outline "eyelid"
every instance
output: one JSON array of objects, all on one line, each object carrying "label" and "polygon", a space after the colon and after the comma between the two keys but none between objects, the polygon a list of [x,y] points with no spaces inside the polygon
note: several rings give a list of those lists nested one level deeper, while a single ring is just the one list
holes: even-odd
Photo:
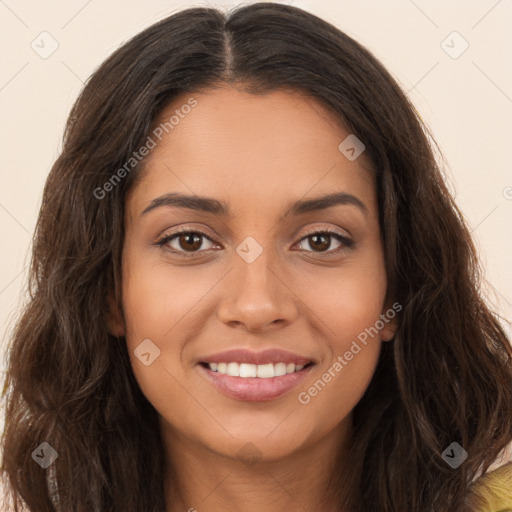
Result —
[{"label": "eyelid", "polygon": [[[190,226],[180,227],[170,231],[166,230],[152,245],[162,246],[181,234],[188,234],[186,233],[198,234],[202,236],[207,239],[214,244],[216,243],[211,235],[201,228],[194,227]],[[172,252],[183,254],[188,254],[184,251],[178,251],[172,250]],[[204,251],[199,251],[188,253],[190,255],[197,254],[206,251],[202,250]]]},{"label": "eyelid", "polygon": [[202,225],[196,225],[192,224],[179,225],[167,228],[158,235],[157,242],[162,239],[166,237],[176,235],[176,234],[197,232],[211,239],[215,237],[222,241],[226,242],[226,239],[221,235]]},{"label": "eyelid", "polygon": [[316,227],[314,228],[310,228],[305,231],[301,239],[302,240],[308,236],[313,234],[322,233],[334,234],[339,236],[344,239],[351,240],[351,235],[346,232],[344,233],[334,228],[328,227]]},{"label": "eyelid", "polygon": [[295,245],[299,244],[311,236],[317,234],[327,234],[334,238],[341,243],[340,247],[333,249],[318,252],[314,251],[304,251],[307,253],[316,254],[321,256],[325,255],[326,257],[333,256],[337,256],[354,247],[355,243],[351,236],[343,233],[336,229],[329,227],[317,227],[308,229]]}]

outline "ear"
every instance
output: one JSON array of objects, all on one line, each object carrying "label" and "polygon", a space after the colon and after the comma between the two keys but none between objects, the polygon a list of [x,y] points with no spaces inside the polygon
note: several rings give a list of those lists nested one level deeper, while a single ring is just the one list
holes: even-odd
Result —
[{"label": "ear", "polygon": [[402,305],[397,302],[391,303],[391,301],[386,301],[386,303],[382,313],[380,316],[380,319],[384,325],[380,331],[381,340],[385,342],[392,341],[395,337],[398,326],[398,314],[402,309]]},{"label": "ear", "polygon": [[108,319],[108,323],[107,325],[109,333],[114,336],[119,337],[125,336],[125,325],[122,313],[118,304],[114,298],[111,292],[109,292],[108,297],[108,304],[109,308]]}]

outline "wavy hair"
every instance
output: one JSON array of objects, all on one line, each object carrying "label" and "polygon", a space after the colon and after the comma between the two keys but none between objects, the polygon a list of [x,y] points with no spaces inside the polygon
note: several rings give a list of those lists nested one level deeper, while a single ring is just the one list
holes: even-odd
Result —
[{"label": "wavy hair", "polygon": [[[156,411],[142,393],[131,370],[125,339],[108,334],[109,297],[122,308],[120,289],[124,201],[139,172],[143,160],[101,200],[95,193],[144,143],[158,115],[179,94],[229,84],[255,94],[290,87],[322,103],[364,143],[375,174],[389,297],[403,305],[395,338],[383,347],[377,368],[368,389],[353,411],[354,433],[346,473],[340,469],[333,476],[338,502],[352,511],[411,512],[463,511],[470,483],[489,466],[512,439],[512,350],[502,326],[479,294],[480,270],[470,233],[445,184],[426,128],[399,85],[370,52],[331,24],[298,8],[264,2],[238,8],[226,14],[213,8],[194,8],[175,13],[144,30],[119,48],[90,77],[72,109],[66,125],[63,148],[48,176],[35,232],[29,278],[29,298],[18,318],[9,343],[8,366],[3,392],[6,410],[2,466],[14,512],[164,512],[162,445]],[[442,451],[455,440],[468,452],[468,459],[455,471],[442,459]],[[41,442],[49,442],[59,456],[46,471],[33,462],[31,454]]]}]

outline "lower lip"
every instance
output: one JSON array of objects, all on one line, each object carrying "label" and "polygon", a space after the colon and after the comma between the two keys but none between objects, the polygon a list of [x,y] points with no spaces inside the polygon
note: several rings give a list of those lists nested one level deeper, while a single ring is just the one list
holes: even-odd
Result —
[{"label": "lower lip", "polygon": [[255,377],[233,377],[226,374],[221,374],[203,366],[199,365],[200,370],[203,371],[211,383],[222,393],[227,396],[238,400],[249,401],[268,401],[279,397],[287,393],[300,384],[307,376],[314,365],[309,366],[297,372],[292,373],[277,377],[263,379]]}]

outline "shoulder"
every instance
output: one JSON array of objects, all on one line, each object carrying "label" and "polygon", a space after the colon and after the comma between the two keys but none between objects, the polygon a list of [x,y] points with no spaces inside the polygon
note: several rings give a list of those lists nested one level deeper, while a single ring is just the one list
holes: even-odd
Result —
[{"label": "shoulder", "polygon": [[512,512],[512,461],[487,474],[486,474],[474,482],[470,488],[467,503],[471,512]]}]

